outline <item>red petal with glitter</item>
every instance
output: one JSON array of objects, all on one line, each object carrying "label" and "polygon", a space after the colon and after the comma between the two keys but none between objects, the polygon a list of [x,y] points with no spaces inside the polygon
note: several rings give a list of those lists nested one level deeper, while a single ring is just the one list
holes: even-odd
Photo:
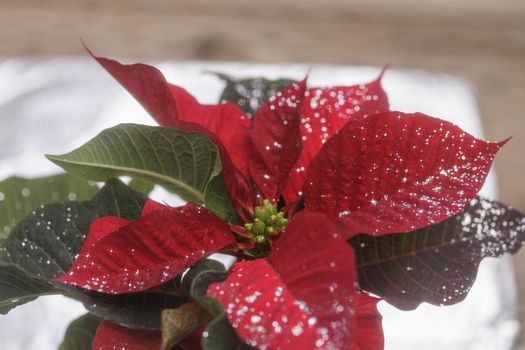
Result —
[{"label": "red petal with glitter", "polygon": [[[89,233],[80,250],[79,256],[85,255],[88,250],[92,249],[92,246],[101,239],[111,234],[129,224],[130,221],[118,217],[110,216],[99,218],[92,222]],[[154,211],[165,207],[164,205],[152,200],[147,200],[143,208],[141,215],[143,217]]]},{"label": "red petal with glitter", "polygon": [[113,350],[117,349],[136,350],[149,350],[160,349],[161,343],[161,334],[157,331],[143,331],[133,330],[108,321],[102,321],[98,328],[92,344],[92,350]]},{"label": "red petal with glitter", "polygon": [[250,158],[251,148],[248,132],[250,121],[239,108],[232,104],[218,105],[213,106],[201,105],[190,95],[182,89],[169,84],[159,70],[151,66],[143,64],[124,65],[114,60],[95,56],[86,48],[93,58],[115,78],[122,86],[126,88],[161,125],[173,127],[184,131],[201,133],[207,136],[218,148],[221,156],[223,172],[226,186],[231,198],[238,209],[243,208],[249,211],[253,205],[253,198],[247,178],[247,163]]},{"label": "red petal with glitter", "polygon": [[79,255],[80,256],[87,254],[97,242],[118,230],[122,228],[130,223],[130,221],[121,218],[119,217],[110,216],[97,219],[91,223],[89,232],[80,250]]},{"label": "red petal with glitter", "polygon": [[382,71],[380,76],[371,83],[352,86],[339,86],[327,88],[313,88],[308,90],[301,104],[301,133],[303,148],[301,155],[293,170],[284,192],[287,202],[293,201],[302,190],[306,170],[310,162],[317,154],[327,140],[336,133],[350,120],[359,120],[376,113],[389,111],[388,99],[381,85]]},{"label": "red petal with glitter", "polygon": [[382,317],[377,308],[377,303],[381,300],[364,294],[358,293],[355,300],[355,308],[356,312],[355,317],[356,329],[355,327],[356,335],[355,342],[351,350],[384,350],[384,337],[382,325]]},{"label": "red petal with glitter", "polygon": [[241,338],[252,346],[271,349],[350,349],[354,340],[353,302],[355,295],[355,271],[353,251],[338,234],[338,229],[324,214],[303,213],[296,215],[286,231],[276,244],[269,258],[235,264],[228,279],[224,282],[210,286],[208,294],[221,302],[224,306],[229,320]]},{"label": "red petal with glitter", "polygon": [[[90,231],[88,237],[95,235],[97,240],[88,240],[90,244],[86,244],[81,253],[67,274],[56,279],[56,281],[100,292],[116,294],[142,291],[161,284],[168,281],[198,261],[235,242],[228,225],[206,209],[190,203],[183,207],[174,208],[166,207],[150,213],[139,220],[130,222],[126,226],[116,227],[113,218],[99,219]],[[104,223],[108,223],[108,227],[104,227]],[[111,228],[116,230],[108,233]]]},{"label": "red petal with glitter", "polygon": [[304,80],[284,89],[269,99],[254,116],[252,127],[249,132],[254,148],[255,153],[249,167],[251,176],[266,199],[278,200],[286,181],[301,152],[300,120],[299,105],[306,88],[306,81]]},{"label": "red petal with glitter", "polygon": [[421,114],[405,114],[398,112],[387,112],[347,124],[328,141],[311,163],[307,173],[304,190],[306,207],[312,210],[322,211],[345,222],[348,228],[346,235],[347,239],[357,233],[366,233],[374,235],[411,231],[443,220],[461,211],[481,188],[497,152],[505,142],[493,143],[482,141],[466,133],[458,127],[448,122]]}]

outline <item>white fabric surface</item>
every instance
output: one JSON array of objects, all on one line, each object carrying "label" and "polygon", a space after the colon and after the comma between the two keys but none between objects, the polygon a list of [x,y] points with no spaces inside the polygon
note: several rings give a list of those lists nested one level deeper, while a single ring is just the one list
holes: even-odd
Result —
[{"label": "white fabric surface", "polygon": [[[41,61],[21,60],[0,60],[0,179],[11,175],[36,176],[58,173],[59,169],[43,157],[43,153],[60,154],[79,146],[105,128],[125,122],[155,125],[143,109],[94,62],[89,60],[54,59]],[[387,350],[441,350],[445,349],[502,350],[513,349],[519,326],[515,317],[516,299],[511,262],[507,256],[501,259],[487,259],[482,263],[474,288],[463,303],[442,308],[424,304],[414,311],[402,312],[382,302],[379,309],[383,315]],[[450,76],[431,75],[424,72],[389,70],[382,81],[389,96],[392,109],[408,112],[418,111],[452,121],[476,136],[482,136],[478,110],[470,87],[466,82]],[[205,71],[221,71],[238,77],[261,75],[271,78],[284,77],[302,79],[310,68],[309,86],[362,83],[374,79],[380,71],[376,68],[358,67],[287,65],[267,65],[199,63],[162,63],[157,65],[166,75],[169,80],[186,88],[203,102],[212,103],[217,101],[223,82]],[[0,316],[0,350],[56,350],[68,322],[84,312],[82,306],[77,302],[60,297],[46,297],[15,309],[8,316]],[[492,173],[482,193],[492,198],[496,196],[496,183]],[[180,202],[162,191],[156,191],[156,197],[174,205]]]}]

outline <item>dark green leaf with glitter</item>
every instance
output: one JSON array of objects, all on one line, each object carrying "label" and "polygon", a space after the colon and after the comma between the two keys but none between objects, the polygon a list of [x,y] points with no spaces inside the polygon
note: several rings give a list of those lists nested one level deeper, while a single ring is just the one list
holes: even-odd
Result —
[{"label": "dark green leaf with glitter", "polygon": [[81,202],[62,202],[45,205],[38,209],[18,223],[13,229],[8,238],[3,241],[0,247],[0,273],[3,277],[0,281],[0,303],[3,313],[7,313],[11,308],[32,300],[41,294],[60,293],[50,284],[49,279],[56,277],[68,271],[77,255],[89,230],[92,221],[100,217],[109,216],[117,216],[131,220],[139,217],[146,199],[144,195],[133,191],[120,181],[115,179],[109,181],[97,194],[92,200]]},{"label": "dark green leaf with glitter", "polygon": [[393,234],[375,237],[362,234],[354,237],[349,242],[355,248],[360,288],[379,296],[399,308],[407,310],[416,308],[420,303],[425,302],[437,305],[451,305],[463,300],[474,283],[480,261],[486,257],[497,257],[505,253],[516,253],[525,242],[525,215],[500,203],[477,197],[470,204],[465,211],[440,223],[413,232]]},{"label": "dark green leaf with glitter", "polygon": [[98,190],[96,184],[65,174],[61,174],[47,177],[29,179],[18,177],[11,177],[0,182],[0,238],[5,238],[15,225],[33,210],[44,204],[67,200],[86,200],[91,198]]},{"label": "dark green leaf with glitter", "polygon": [[137,293],[117,294],[119,295],[100,293],[86,290],[71,286],[56,284],[58,288],[66,294],[79,301],[91,312],[103,318],[133,329],[144,330],[158,330],[161,326],[161,312],[165,309],[172,309],[178,307],[185,301],[174,293],[167,291],[156,291]]},{"label": "dark green leaf with glitter", "polygon": [[19,266],[12,264],[0,264],[0,314],[4,315],[17,306],[31,301],[42,295],[56,294],[59,292],[48,282],[40,278],[29,275],[21,268]]},{"label": "dark green leaf with glitter", "polygon": [[92,200],[81,202],[64,202],[49,204],[37,209],[15,226],[8,238],[3,242],[0,253],[2,261],[16,263],[26,271],[37,276],[49,279],[59,276],[67,272],[72,265],[83,243],[92,222],[98,218],[108,216],[117,216],[130,220],[139,218],[146,199],[144,195],[134,191],[118,180],[111,180]]},{"label": "dark green leaf with glitter", "polygon": [[274,95],[279,91],[297,81],[289,79],[282,79],[272,80],[260,77],[244,79],[240,79],[221,73],[214,73],[220,78],[227,83],[221,95],[220,100],[221,103],[228,102],[234,103],[244,110],[250,118],[254,116],[256,111],[260,109],[264,102],[270,97]]}]

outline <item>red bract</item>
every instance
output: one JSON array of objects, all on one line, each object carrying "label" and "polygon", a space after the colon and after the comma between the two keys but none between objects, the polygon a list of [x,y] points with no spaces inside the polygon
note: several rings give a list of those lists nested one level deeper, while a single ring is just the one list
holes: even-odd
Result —
[{"label": "red bract", "polygon": [[298,113],[298,107],[305,92],[307,82],[303,80],[298,84],[290,86],[268,100],[255,115],[250,133],[254,149],[254,161],[250,162],[249,170],[251,175],[264,197],[274,201],[278,200],[292,169],[302,150],[300,135],[300,119]]},{"label": "red bract", "polygon": [[327,140],[338,132],[347,122],[362,119],[373,114],[389,110],[388,98],[381,86],[381,81],[384,71],[382,71],[378,78],[371,83],[352,86],[340,86],[325,88],[312,88],[307,91],[300,108],[301,122],[300,130],[302,143],[302,152],[291,174],[283,195],[288,202],[292,202],[302,192],[304,176],[310,162],[317,154]]},{"label": "red bract", "polygon": [[296,216],[268,258],[236,264],[225,282],[213,285],[209,289],[208,294],[217,299],[226,307],[226,314],[240,337],[252,346],[271,349],[350,349],[354,339],[353,305],[355,294],[355,271],[353,251],[340,236],[338,228],[325,215],[310,213],[301,213]]},{"label": "red bract", "polygon": [[99,326],[92,344],[92,350],[113,350],[117,349],[136,350],[151,350],[160,349],[161,343],[161,336],[159,331],[144,331],[132,330],[114,323],[107,321],[103,321]]},{"label": "red bract", "polygon": [[190,203],[183,207],[174,208],[164,207],[155,210],[150,203],[146,208],[146,215],[139,220],[130,222],[118,218],[106,217],[94,222],[80,253],[74,264],[67,274],[56,279],[56,281],[106,293],[114,294],[141,291],[161,284],[170,280],[198,261],[235,242],[228,226],[206,209]]},{"label": "red bract", "polygon": [[346,124],[339,133],[330,139],[311,163],[306,176],[304,192],[306,208],[322,211],[345,222],[348,228],[346,235],[347,239],[356,233],[381,234],[411,231],[443,220],[461,211],[480,190],[489,171],[494,156],[506,141],[495,143],[486,142],[475,138],[451,123],[421,114],[405,114],[398,112],[387,112]]},{"label": "red bract", "polygon": [[356,330],[356,339],[351,350],[384,350],[384,338],[382,326],[382,317],[377,308],[377,304],[380,299],[374,298],[362,293],[358,293],[355,300],[356,310],[355,316]]}]

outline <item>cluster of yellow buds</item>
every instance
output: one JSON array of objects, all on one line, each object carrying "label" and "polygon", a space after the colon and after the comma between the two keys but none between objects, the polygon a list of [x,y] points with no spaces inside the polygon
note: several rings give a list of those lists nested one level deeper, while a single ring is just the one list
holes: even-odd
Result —
[{"label": "cluster of yellow buds", "polygon": [[287,225],[288,221],[284,216],[284,212],[278,212],[276,206],[272,204],[269,200],[265,199],[262,206],[255,207],[255,210],[252,223],[245,224],[245,228],[251,235],[252,240],[253,240],[259,244],[265,243],[269,237],[274,237],[283,232]]}]

